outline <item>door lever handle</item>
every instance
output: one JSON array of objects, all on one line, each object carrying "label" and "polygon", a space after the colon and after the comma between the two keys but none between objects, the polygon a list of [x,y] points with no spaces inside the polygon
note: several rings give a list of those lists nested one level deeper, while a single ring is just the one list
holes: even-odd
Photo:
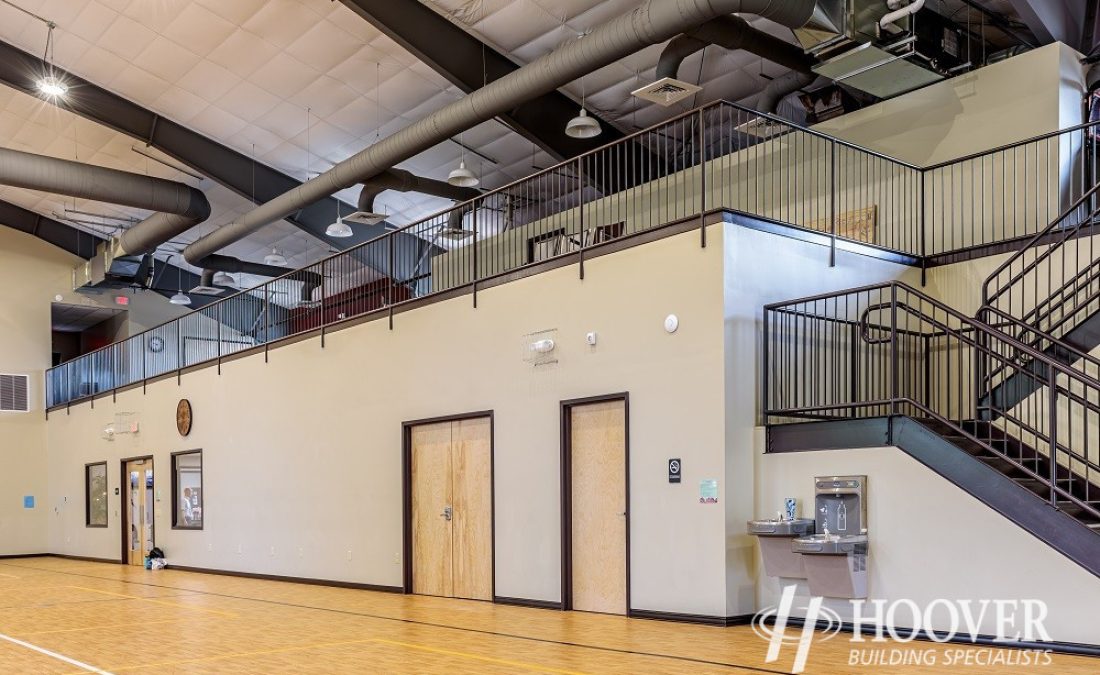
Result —
[{"label": "door lever handle", "polygon": [[452,520],[453,510],[451,506],[446,506],[441,514],[440,514],[445,520],[450,521]]}]

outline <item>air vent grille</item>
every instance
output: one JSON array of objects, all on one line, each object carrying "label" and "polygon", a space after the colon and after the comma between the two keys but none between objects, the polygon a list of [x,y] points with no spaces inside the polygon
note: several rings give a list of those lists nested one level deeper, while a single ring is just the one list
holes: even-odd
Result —
[{"label": "air vent grille", "polygon": [[29,412],[28,391],[28,375],[22,375],[0,374],[0,411],[19,412]]},{"label": "air vent grille", "polygon": [[632,92],[633,96],[667,107],[688,98],[701,91],[701,87],[682,81],[667,77]]}]

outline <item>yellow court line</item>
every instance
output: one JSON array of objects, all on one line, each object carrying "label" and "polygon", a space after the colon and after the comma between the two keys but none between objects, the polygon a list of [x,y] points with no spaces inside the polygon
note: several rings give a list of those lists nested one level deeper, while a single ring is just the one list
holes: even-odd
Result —
[{"label": "yellow court line", "polygon": [[238,618],[238,614],[198,607],[194,607],[183,604],[166,601],[155,598],[149,598],[124,594],[105,591],[86,587],[76,586],[69,586],[69,588],[77,589],[117,597],[143,601],[168,606],[187,609],[209,613],[231,618]]},{"label": "yellow court line", "polygon": [[457,656],[496,664],[520,667],[528,670],[565,675],[585,675],[580,671],[571,671],[525,662],[508,660],[482,656],[466,652],[454,651],[422,645],[385,639],[374,639],[375,642],[446,655]]},{"label": "yellow court line", "polygon": [[53,634],[111,629],[169,623],[176,623],[184,620],[178,619],[166,619],[164,620],[158,620],[124,623],[108,624],[76,628],[39,631],[23,634],[23,637],[27,637]]}]

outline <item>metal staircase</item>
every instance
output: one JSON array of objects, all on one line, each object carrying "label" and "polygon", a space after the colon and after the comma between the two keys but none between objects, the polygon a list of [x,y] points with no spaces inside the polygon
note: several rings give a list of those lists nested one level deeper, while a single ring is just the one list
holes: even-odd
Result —
[{"label": "metal staircase", "polygon": [[768,305],[764,315],[764,417],[769,429],[769,451],[821,448],[898,446],[1100,577],[1100,525],[1100,381],[1088,372],[1097,362],[1079,351],[1061,360],[1046,352],[1049,348],[1072,349],[1009,316],[997,313],[998,326],[958,311],[903,283],[888,283]]}]

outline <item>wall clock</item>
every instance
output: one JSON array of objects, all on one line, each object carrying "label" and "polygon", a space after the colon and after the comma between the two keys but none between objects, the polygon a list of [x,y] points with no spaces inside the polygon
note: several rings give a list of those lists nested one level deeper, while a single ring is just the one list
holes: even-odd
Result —
[{"label": "wall clock", "polygon": [[188,399],[180,399],[177,405],[176,418],[177,430],[181,436],[187,436],[191,429],[193,420],[192,415],[192,408]]},{"label": "wall clock", "polygon": [[158,336],[152,336],[149,340],[148,347],[151,352],[157,353],[161,352],[164,348],[165,344],[164,339]]}]

